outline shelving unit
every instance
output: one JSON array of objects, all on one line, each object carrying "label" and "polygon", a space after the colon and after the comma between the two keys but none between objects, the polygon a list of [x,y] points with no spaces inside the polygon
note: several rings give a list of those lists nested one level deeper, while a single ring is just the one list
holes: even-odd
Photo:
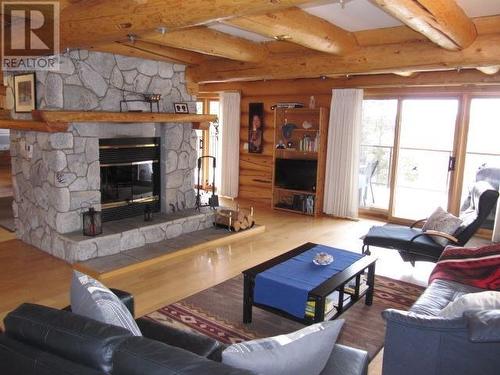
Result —
[{"label": "shelving unit", "polygon": [[[275,147],[273,157],[273,178],[272,207],[277,210],[317,216],[321,214],[323,205],[324,175],[326,159],[327,130],[328,126],[328,112],[326,108],[321,107],[316,109],[302,108],[295,108],[291,109],[277,108],[275,112],[275,130],[274,139]],[[288,174],[298,176],[312,174],[310,168],[315,168],[316,180],[304,180],[300,181],[301,186],[293,186],[284,182],[282,176]],[[287,148],[282,149],[275,146],[283,143]],[[304,128],[303,122],[309,122],[310,128]],[[288,124],[288,132],[283,132],[283,127]],[[289,163],[285,160],[296,161]]]}]

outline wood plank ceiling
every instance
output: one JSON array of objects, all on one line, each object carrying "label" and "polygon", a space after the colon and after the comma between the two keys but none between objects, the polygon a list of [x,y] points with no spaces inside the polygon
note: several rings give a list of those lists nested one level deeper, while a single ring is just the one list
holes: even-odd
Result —
[{"label": "wood plank ceiling", "polygon": [[[336,77],[357,74],[391,73],[410,76],[412,72],[475,68],[486,74],[497,74],[500,68],[500,14],[471,19],[455,0],[369,0],[375,5],[401,22],[404,26],[351,32],[302,9],[310,0],[177,0],[61,0],[61,39],[63,48],[85,48],[147,58],[184,63],[188,65],[187,75],[190,80],[197,83],[321,77]],[[264,36],[263,42],[253,41],[207,27],[215,22]]]}]

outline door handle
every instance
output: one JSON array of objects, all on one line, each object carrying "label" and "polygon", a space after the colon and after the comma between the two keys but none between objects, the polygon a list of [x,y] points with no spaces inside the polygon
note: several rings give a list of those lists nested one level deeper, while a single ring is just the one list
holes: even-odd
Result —
[{"label": "door handle", "polygon": [[452,156],[449,157],[448,170],[449,172],[454,171],[455,171],[456,159],[456,157]]}]

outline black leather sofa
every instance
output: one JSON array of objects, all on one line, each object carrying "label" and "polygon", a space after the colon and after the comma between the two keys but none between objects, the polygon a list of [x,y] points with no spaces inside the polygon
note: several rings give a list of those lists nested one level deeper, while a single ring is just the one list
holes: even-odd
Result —
[{"label": "black leather sofa", "polygon": [[[204,374],[239,375],[251,374],[251,372],[234,368],[220,362],[222,352],[226,346],[208,337],[165,326],[144,318],[136,319],[144,337],[133,336],[129,331],[119,327],[105,324],[71,313],[69,308],[58,310],[44,306],[29,304],[23,304],[8,314],[4,321],[5,331],[0,336],[0,375],[53,375],[57,374],[80,375],[114,374],[123,375],[199,375]],[[367,352],[336,344],[330,358],[321,375],[366,375],[368,362]],[[133,314],[134,308],[133,298],[129,294],[115,291]]]}]

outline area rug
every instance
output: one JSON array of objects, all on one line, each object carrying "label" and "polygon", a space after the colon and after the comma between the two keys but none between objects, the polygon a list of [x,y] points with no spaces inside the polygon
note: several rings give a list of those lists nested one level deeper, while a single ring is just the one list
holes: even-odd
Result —
[{"label": "area rug", "polygon": [[[303,325],[257,308],[253,307],[253,321],[249,324],[242,324],[242,295],[243,279],[241,275],[173,304],[164,307],[146,316],[160,323],[198,332],[228,344],[253,339],[277,335],[294,331],[304,327]],[[385,325],[381,315],[382,311],[389,308],[407,310],[423,292],[423,287],[376,275],[374,300],[372,306],[365,306],[364,299],[359,301],[340,317],[346,321],[340,337],[338,343],[362,349],[368,351],[370,358],[374,357],[383,346],[385,331]]]}]

